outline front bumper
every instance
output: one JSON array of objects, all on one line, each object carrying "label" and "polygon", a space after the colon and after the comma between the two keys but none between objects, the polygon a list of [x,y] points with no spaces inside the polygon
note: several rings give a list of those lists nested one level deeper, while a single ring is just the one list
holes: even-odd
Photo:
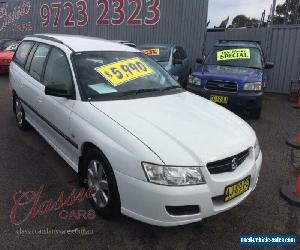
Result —
[{"label": "front bumper", "polygon": [[206,89],[201,86],[197,86],[189,84],[187,87],[187,90],[193,93],[201,96],[207,99],[210,99],[210,96],[213,95],[225,96],[229,97],[229,102],[226,106],[225,104],[224,106],[232,110],[249,110],[247,111],[255,110],[261,108],[262,104],[262,100],[263,92],[257,92],[259,93],[251,92],[241,92],[233,93],[229,92],[215,91]]},{"label": "front bumper", "polygon": [[[212,175],[208,172],[207,168],[203,168],[202,171],[206,179],[207,184],[203,185],[178,187],[165,186],[157,185],[127,176],[119,172],[115,172],[121,200],[121,212],[125,215],[146,223],[159,226],[174,226],[187,224],[200,221],[204,218],[209,217],[232,208],[241,202],[255,189],[258,179],[262,162],[262,153],[255,162],[251,152],[252,157],[246,161],[234,172]],[[251,174],[251,184],[249,190],[245,193],[226,203],[221,198],[224,193],[225,187],[245,178]],[[199,207],[200,212],[193,214],[176,216],[172,215],[167,212],[166,206],[195,206]]]}]

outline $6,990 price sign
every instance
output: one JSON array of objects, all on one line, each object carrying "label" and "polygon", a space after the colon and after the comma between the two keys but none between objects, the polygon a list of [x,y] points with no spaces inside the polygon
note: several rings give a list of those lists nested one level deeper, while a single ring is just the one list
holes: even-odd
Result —
[{"label": "$6,990 price sign", "polygon": [[135,57],[137,58],[133,58],[116,62],[96,68],[95,70],[100,74],[115,87],[116,87],[123,84],[138,78],[144,77],[153,73],[154,73],[153,69],[151,68],[139,58]]},{"label": "$6,990 price sign", "polygon": [[[160,0],[97,0],[93,1],[81,0],[76,1],[54,2],[50,4],[42,4],[40,8],[40,15],[43,28],[44,27],[58,27],[62,21],[64,27],[85,27],[89,22],[90,17],[89,14],[89,9],[98,9],[98,16],[95,25],[101,26],[102,25],[120,25],[125,24],[133,26],[138,25],[156,25],[160,20],[161,15],[160,8]],[[141,13],[144,7],[146,10],[145,19],[141,19]],[[95,8],[88,8],[91,4],[95,5]],[[125,9],[132,10],[126,12]]]}]

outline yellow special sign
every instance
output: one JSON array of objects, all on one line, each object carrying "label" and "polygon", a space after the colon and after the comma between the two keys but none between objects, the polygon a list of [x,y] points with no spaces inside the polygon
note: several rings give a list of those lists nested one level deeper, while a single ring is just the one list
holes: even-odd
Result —
[{"label": "yellow special sign", "polygon": [[148,50],[143,50],[143,52],[147,55],[152,56],[156,56],[160,55],[160,49],[146,49]]},{"label": "yellow special sign", "polygon": [[144,62],[139,58],[135,57],[137,58],[133,58],[125,60],[119,61],[103,66],[96,68],[95,70],[100,74],[115,87],[123,84],[132,80],[146,76],[151,74],[154,73],[153,69],[151,68]]},{"label": "yellow special sign", "polygon": [[217,61],[231,60],[244,59],[250,59],[251,55],[250,53],[250,49],[246,49],[246,48],[244,49],[238,49],[226,50],[218,51],[217,54]]}]

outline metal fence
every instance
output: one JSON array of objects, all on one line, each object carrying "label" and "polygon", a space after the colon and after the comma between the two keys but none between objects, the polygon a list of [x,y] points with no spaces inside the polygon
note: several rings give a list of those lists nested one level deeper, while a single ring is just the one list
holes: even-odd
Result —
[{"label": "metal fence", "polygon": [[186,1],[178,0],[70,0],[66,1],[52,0],[7,0],[0,2],[0,37],[16,37],[21,38],[28,34],[37,33],[58,33],[77,34],[93,36],[117,40],[130,40],[137,44],[150,43],[170,43],[182,45],[186,48],[193,61],[200,55],[203,47],[206,29],[206,25],[208,8],[208,0],[190,0]]},{"label": "metal fence", "polygon": [[288,93],[289,83],[292,80],[296,80],[300,79],[300,25],[283,25],[281,26],[275,26],[271,28],[262,28],[238,29],[228,30],[224,32],[213,32],[207,33],[207,38],[205,44],[205,53],[207,54],[218,40],[226,39],[239,40],[252,40],[261,41],[265,56],[267,60],[275,63],[275,68],[268,71],[268,81],[267,90],[268,92],[283,93]]}]

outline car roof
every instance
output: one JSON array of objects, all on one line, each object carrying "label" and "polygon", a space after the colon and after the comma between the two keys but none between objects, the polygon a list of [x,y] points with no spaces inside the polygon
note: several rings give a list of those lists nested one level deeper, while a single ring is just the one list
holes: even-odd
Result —
[{"label": "car roof", "polygon": [[126,43],[130,43],[135,44],[133,42],[126,40],[110,40],[113,42],[122,43],[120,44]]},{"label": "car roof", "polygon": [[136,48],[137,47],[136,44],[130,41],[120,40],[112,40],[110,41],[115,42],[125,45]]},{"label": "car roof", "polygon": [[258,42],[254,41],[247,41],[239,40],[233,41],[227,40],[229,41],[223,40],[225,41],[219,41],[215,46],[219,47],[223,46],[230,47],[243,47],[256,48],[260,48],[260,44]]},{"label": "car roof", "polygon": [[170,48],[176,45],[172,44],[169,44],[157,43],[151,43],[147,44],[139,45],[138,48]]},{"label": "car roof", "polygon": [[77,35],[55,34],[38,34],[36,35],[28,36],[23,40],[41,39],[59,43],[64,45],[75,52],[94,51],[113,51],[134,52],[139,52],[139,50],[116,42],[95,37],[81,36]]}]

